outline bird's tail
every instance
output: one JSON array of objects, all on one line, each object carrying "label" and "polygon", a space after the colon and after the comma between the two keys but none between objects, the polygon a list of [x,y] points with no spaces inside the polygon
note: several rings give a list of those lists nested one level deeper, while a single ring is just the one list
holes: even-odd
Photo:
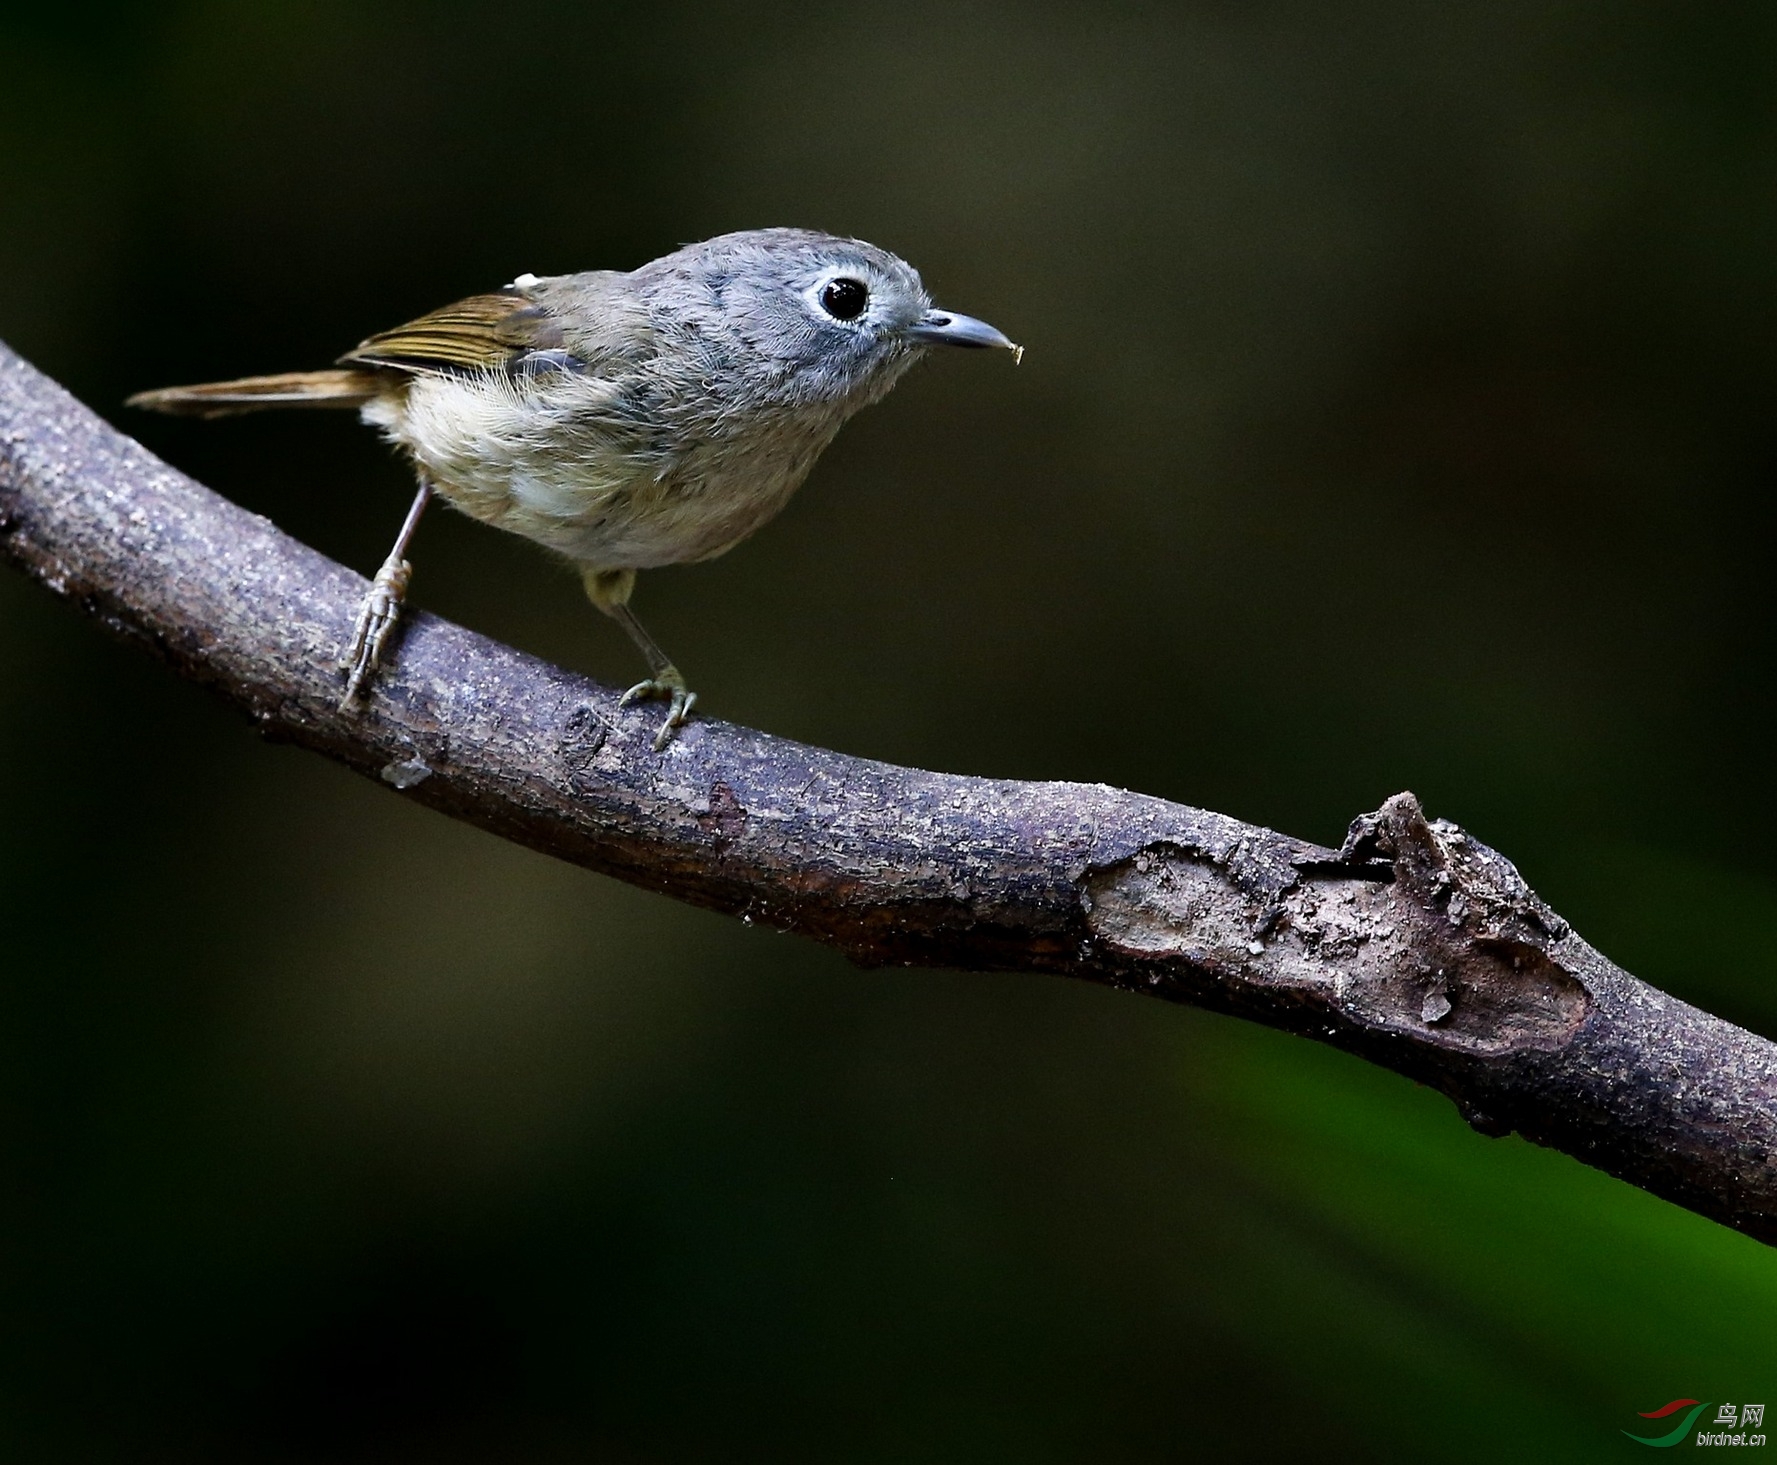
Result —
[{"label": "bird's tail", "polygon": [[176,415],[212,418],[272,408],[349,408],[364,405],[389,387],[386,376],[370,370],[330,369],[243,378],[229,381],[166,388],[139,393],[128,398],[125,405]]}]

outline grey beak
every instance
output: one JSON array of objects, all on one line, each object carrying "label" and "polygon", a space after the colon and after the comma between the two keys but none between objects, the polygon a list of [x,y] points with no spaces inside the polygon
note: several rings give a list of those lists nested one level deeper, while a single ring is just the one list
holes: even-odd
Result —
[{"label": "grey beak", "polygon": [[925,312],[917,322],[907,329],[907,336],[922,342],[973,348],[995,348],[1009,350],[1021,359],[1022,349],[996,328],[981,320],[946,310],[934,308]]}]

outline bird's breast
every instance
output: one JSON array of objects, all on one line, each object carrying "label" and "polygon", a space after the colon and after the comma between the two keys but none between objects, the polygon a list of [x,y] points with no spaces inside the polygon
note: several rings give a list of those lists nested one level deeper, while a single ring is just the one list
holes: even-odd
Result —
[{"label": "bird's breast", "polygon": [[406,450],[440,493],[461,511],[593,567],[639,569],[712,558],[739,543],[782,510],[840,424],[822,414],[769,413],[752,418],[733,410],[675,411],[617,383],[566,373],[527,380],[496,376],[415,378],[403,399],[384,398],[365,407],[363,417]]}]

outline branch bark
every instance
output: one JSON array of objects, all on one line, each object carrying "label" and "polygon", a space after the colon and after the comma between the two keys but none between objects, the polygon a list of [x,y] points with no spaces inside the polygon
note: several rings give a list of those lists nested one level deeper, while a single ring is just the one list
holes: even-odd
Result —
[{"label": "branch bark", "polygon": [[1104,786],[1000,781],[911,770],[812,748],[699,717],[661,754],[650,748],[658,713],[619,710],[615,692],[421,612],[413,614],[365,712],[341,714],[336,660],[367,582],[163,464],[0,345],[0,554],[60,596],[242,709],[267,736],[310,747],[431,807],[547,853],[684,900],[825,941],[856,962],[1051,972],[1219,1010],[1326,1041],[1445,1092],[1481,1133],[1519,1132],[1766,1242],[1777,1243],[1777,1045],[1645,985],[1598,954],[1530,891],[1509,861],[1401,794],[1355,822],[1341,850],[1325,849],[1223,816]]}]

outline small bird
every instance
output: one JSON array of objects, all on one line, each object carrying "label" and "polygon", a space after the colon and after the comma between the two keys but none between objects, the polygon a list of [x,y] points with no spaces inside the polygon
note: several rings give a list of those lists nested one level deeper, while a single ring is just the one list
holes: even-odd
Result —
[{"label": "small bird", "polygon": [[346,677],[342,708],[357,705],[380,660],[412,578],[408,544],[434,491],[467,515],[543,544],[577,566],[592,602],[621,625],[646,659],[650,676],[627,691],[621,705],[658,697],[670,705],[653,746],[662,750],[689,715],[697,698],[628,606],[638,570],[720,556],[779,513],[846,419],[883,396],[931,344],[1005,349],[1021,360],[1023,349],[983,321],[934,307],[915,269],[893,254],[862,241],[801,229],[773,228],[732,233],[684,247],[630,272],[599,271],[544,277],[525,273],[498,291],[468,298],[363,341],[333,368],[160,389],[128,398],[131,406],[207,418],[277,407],[352,407],[412,460],[419,487],[396,542],[367,595],[340,666]]}]

